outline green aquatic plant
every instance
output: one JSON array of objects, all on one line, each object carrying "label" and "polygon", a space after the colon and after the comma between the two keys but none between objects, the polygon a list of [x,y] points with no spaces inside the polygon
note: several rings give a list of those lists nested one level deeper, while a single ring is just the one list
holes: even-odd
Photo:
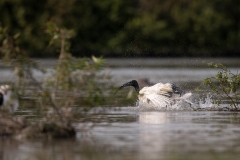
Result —
[{"label": "green aquatic plant", "polygon": [[17,83],[19,86],[23,86],[24,80],[24,78],[28,77],[29,78],[32,69],[40,70],[42,72],[44,72],[44,70],[40,68],[40,67],[37,62],[36,62],[30,58],[29,57],[26,51],[18,44],[18,40],[21,34],[19,32],[13,35],[10,35],[8,29],[1,26],[0,27],[0,40],[1,44],[0,48],[0,52],[2,60],[7,66],[10,66],[14,68],[14,72],[16,73],[17,77],[18,78]]},{"label": "green aquatic plant", "polygon": [[50,90],[52,97],[59,96],[63,97],[57,102],[60,102],[60,106],[66,106],[64,107],[70,106],[74,103],[76,99],[80,99],[80,97],[86,97],[84,102],[88,104],[86,105],[95,106],[100,104],[104,101],[104,97],[102,93],[102,89],[99,86],[100,81],[104,79],[105,77],[98,73],[103,69],[105,61],[101,57],[99,58],[92,56],[90,60],[90,58],[77,58],[72,56],[70,52],[70,40],[74,35],[74,31],[63,28],[59,28],[56,24],[52,23],[48,23],[46,32],[51,36],[51,40],[49,45],[54,45],[58,49],[60,49],[59,59],[52,73],[52,76],[48,77],[45,82],[45,86]]},{"label": "green aquatic plant", "polygon": [[217,69],[218,71],[216,75],[212,77],[206,78],[202,84],[208,87],[214,93],[218,96],[217,100],[215,100],[215,103],[219,105],[222,104],[223,100],[227,100],[231,103],[230,104],[231,109],[237,110],[239,109],[240,89],[240,74],[238,73],[234,73],[229,69],[225,66],[221,64],[207,63],[207,65],[211,68]]},{"label": "green aquatic plant", "polygon": [[[50,37],[49,47],[53,46],[59,53],[59,57],[55,66],[52,70],[42,69],[39,64],[28,56],[26,51],[17,44],[17,39],[20,34],[12,36],[8,33],[7,29],[0,28],[0,36],[2,44],[0,48],[2,56],[3,62],[14,69],[17,79],[16,83],[12,82],[11,83],[19,98],[30,97],[36,101],[36,107],[43,120],[41,125],[41,128],[36,131],[45,131],[46,127],[56,138],[56,131],[62,132],[62,130],[56,130],[56,128],[63,128],[63,130],[71,132],[71,137],[73,134],[73,128],[71,124],[76,112],[72,108],[76,103],[80,104],[77,106],[85,107],[88,111],[92,106],[96,106],[104,102],[104,95],[101,87],[104,82],[105,76],[100,73],[104,66],[105,61],[101,57],[99,58],[93,56],[90,58],[77,58],[72,56],[70,52],[70,39],[74,36],[74,32],[65,28],[59,27],[53,23],[47,23],[46,32]],[[44,76],[44,73],[48,73],[47,79],[39,80],[34,75],[34,71],[40,71]],[[52,129],[49,129],[49,125],[53,127]],[[31,132],[34,132],[32,127]]]}]

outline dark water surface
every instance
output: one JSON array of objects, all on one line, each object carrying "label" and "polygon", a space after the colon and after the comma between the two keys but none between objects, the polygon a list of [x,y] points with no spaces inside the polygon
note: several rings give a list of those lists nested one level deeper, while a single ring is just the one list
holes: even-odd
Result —
[{"label": "dark water surface", "polygon": [[[0,159],[7,160],[78,160],[93,159],[100,160],[104,159],[115,160],[129,159],[130,160],[160,159],[165,160],[189,160],[193,159],[200,160],[238,160],[240,156],[240,113],[224,111],[220,112],[214,111],[139,111],[137,107],[131,106],[127,106],[120,109],[116,105],[112,108],[95,115],[90,115],[85,123],[73,123],[78,132],[75,139],[67,140],[20,140],[5,138],[0,138]],[[200,59],[151,59],[127,59],[123,60],[113,59],[107,59],[108,68],[103,71],[112,75],[111,84],[117,86],[131,79],[143,78],[147,78],[152,82],[173,82],[194,93],[194,88],[205,78],[216,74],[216,70],[205,68],[202,64]],[[214,61],[224,63],[234,72],[240,71],[240,59],[214,59]],[[8,68],[0,68],[1,78],[1,83],[10,79],[14,81],[14,77]],[[54,60],[39,60],[47,68],[51,68],[56,61]],[[45,77],[40,73],[36,72],[35,74],[40,79]],[[88,129],[93,125],[93,129]]]},{"label": "dark water surface", "polygon": [[89,132],[82,132],[83,125],[91,125],[91,123],[83,124],[74,124],[79,131],[75,140],[56,140],[48,141],[44,140],[26,141],[21,141],[10,139],[1,139],[1,158],[7,160],[43,159],[67,159],[130,159],[161,159],[165,160],[192,159],[217,159],[230,160],[239,159],[240,153],[240,114],[229,112],[200,112],[182,111],[160,112],[137,112],[129,108],[125,108],[121,111],[112,111],[103,115],[92,116],[92,119],[97,120],[96,126]]}]

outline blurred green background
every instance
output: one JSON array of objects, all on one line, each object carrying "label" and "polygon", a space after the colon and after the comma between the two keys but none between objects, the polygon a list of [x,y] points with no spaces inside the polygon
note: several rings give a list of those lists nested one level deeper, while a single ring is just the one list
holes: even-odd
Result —
[{"label": "blurred green background", "polygon": [[28,52],[33,57],[53,57],[59,54],[56,50],[46,47],[49,43],[49,38],[45,31],[45,26],[47,22],[53,22],[68,29],[73,29],[76,35],[71,40],[71,53],[76,56],[102,55],[106,57],[150,56],[240,56],[240,1],[236,0],[169,0],[89,0],[43,0],[39,1],[27,0],[0,0],[0,22],[1,26],[6,27],[12,35],[20,33],[20,37],[17,42],[19,46]]}]

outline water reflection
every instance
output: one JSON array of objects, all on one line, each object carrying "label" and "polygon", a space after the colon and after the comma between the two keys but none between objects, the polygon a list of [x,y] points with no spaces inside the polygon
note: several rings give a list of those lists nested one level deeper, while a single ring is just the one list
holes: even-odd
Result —
[{"label": "water reflection", "polygon": [[[231,153],[238,154],[240,148],[238,147],[234,148],[233,146],[237,146],[240,142],[240,141],[236,140],[240,138],[240,136],[235,133],[240,133],[240,122],[239,124],[240,116],[238,113],[224,112],[225,113],[219,112],[145,112],[139,114],[140,131],[139,135],[139,148],[141,157],[154,159],[163,158],[161,159],[166,159],[170,157],[174,159],[178,157],[186,159],[189,159],[186,157],[194,157],[195,159],[199,159],[203,158],[210,159],[215,156],[221,153],[225,153],[231,151]],[[235,157],[228,154],[228,158],[230,157],[234,159]],[[200,153],[205,154],[203,157]],[[195,155],[200,157],[196,158]]]},{"label": "water reflection", "polygon": [[222,159],[238,159],[240,155],[240,114],[229,112],[202,112],[180,111],[157,112],[155,111],[141,112],[127,110],[123,111],[110,112],[101,116],[93,117],[95,121],[105,116],[111,123],[104,121],[99,121],[93,129],[86,135],[79,131],[76,139],[51,141],[45,140],[23,141],[19,141],[12,139],[4,138],[0,139],[0,159],[7,160],[21,160],[32,159],[37,160],[46,159],[50,160],[57,159],[65,159],[69,160],[76,159],[144,159],[162,159],[167,160],[186,159],[218,159],[215,157],[222,157]]},{"label": "water reflection", "polygon": [[139,123],[144,124],[160,124],[167,123],[168,121],[167,114],[169,113],[165,112],[141,112],[143,113],[139,113]]},{"label": "water reflection", "polygon": [[[164,158],[165,156],[165,147],[167,144],[169,140],[169,132],[163,129],[168,122],[169,124],[168,112],[141,112],[143,113],[139,113],[139,121],[138,121],[141,125],[140,124],[139,143],[139,152],[141,156],[139,157],[144,157],[144,159],[149,159],[147,158],[155,159]],[[154,154],[157,153],[159,154]]]}]

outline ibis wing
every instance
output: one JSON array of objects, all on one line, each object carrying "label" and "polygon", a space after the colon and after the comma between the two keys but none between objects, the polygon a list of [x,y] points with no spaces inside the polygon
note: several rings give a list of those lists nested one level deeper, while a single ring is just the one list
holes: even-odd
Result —
[{"label": "ibis wing", "polygon": [[155,90],[157,94],[164,96],[170,97],[172,92],[173,92],[172,86],[173,85],[169,83],[163,84],[164,83],[159,83],[155,85],[153,85],[151,90]]},{"label": "ibis wing", "polygon": [[170,83],[162,84],[164,83],[158,83],[150,87],[144,87],[139,93],[139,100],[144,103],[148,104],[149,106],[158,107],[165,107],[175,103],[176,100],[180,100],[185,99],[191,96],[191,92],[190,94],[185,94],[185,92],[180,90],[179,88],[174,85]]},{"label": "ibis wing", "polygon": [[160,90],[158,93],[158,95],[166,97],[171,97],[171,93],[170,95],[171,92],[168,92]]},{"label": "ibis wing", "polygon": [[149,104],[151,102],[154,107],[165,107],[171,104],[172,102],[173,101],[169,98],[163,95],[155,94],[148,94],[150,95],[146,95],[146,97]]},{"label": "ibis wing", "polygon": [[175,85],[170,83],[165,83],[167,84],[160,84],[159,87],[159,92],[158,94],[164,95],[168,97],[173,97],[171,96],[175,95],[173,98],[177,96],[180,97],[184,95],[186,93],[180,89]]}]

